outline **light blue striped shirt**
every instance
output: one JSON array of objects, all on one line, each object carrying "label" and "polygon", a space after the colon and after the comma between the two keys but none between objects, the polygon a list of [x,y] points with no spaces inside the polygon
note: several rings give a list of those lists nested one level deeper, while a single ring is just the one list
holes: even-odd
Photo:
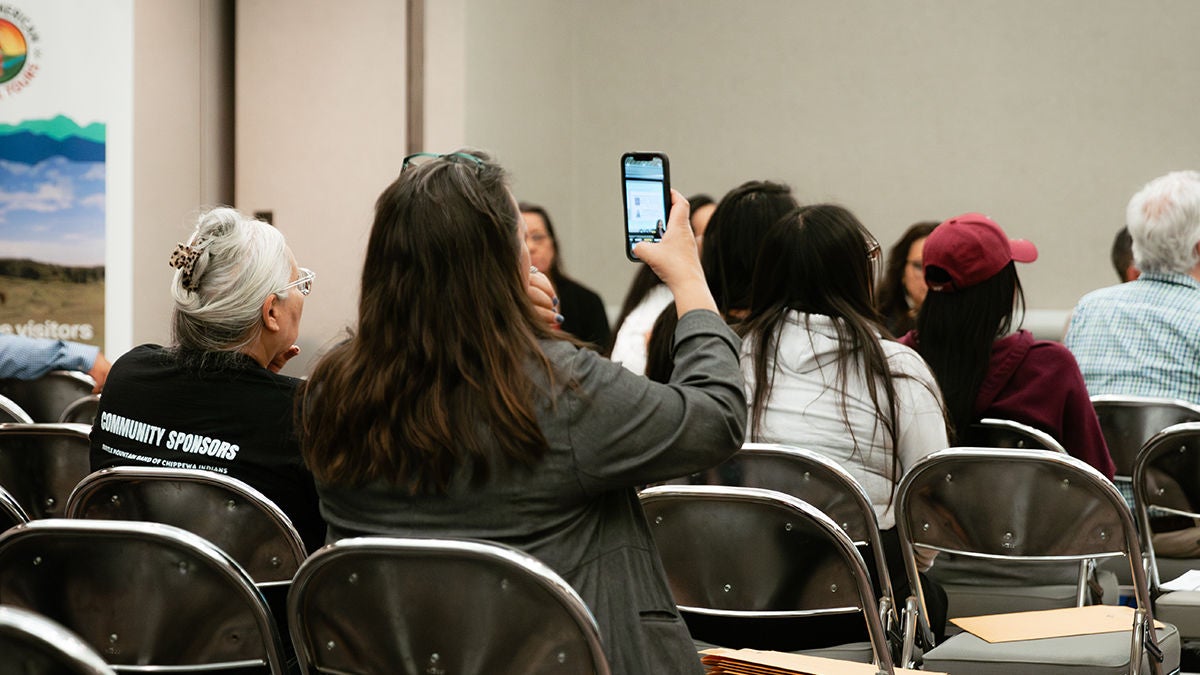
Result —
[{"label": "light blue striped shirt", "polygon": [[91,345],[50,339],[24,337],[13,335],[0,335],[0,378],[35,379],[52,370],[72,370],[86,372],[91,370],[100,348]]},{"label": "light blue striped shirt", "polygon": [[1097,290],[1084,296],[1077,305],[1064,341],[1078,362],[1090,395],[1131,395],[1183,399],[1200,405],[1200,283],[1187,274],[1145,272],[1135,281]]}]

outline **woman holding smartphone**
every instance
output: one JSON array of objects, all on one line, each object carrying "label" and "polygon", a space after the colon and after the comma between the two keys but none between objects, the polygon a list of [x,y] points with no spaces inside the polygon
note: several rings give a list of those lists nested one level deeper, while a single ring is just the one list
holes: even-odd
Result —
[{"label": "woman holding smartphone", "polygon": [[399,177],[380,195],[364,268],[357,326],[350,338],[321,359],[305,387],[301,419],[305,457],[314,472],[331,540],[354,535],[448,536],[490,540],[518,547],[546,562],[580,593],[596,618],[614,673],[702,672],[694,646],[676,610],[634,488],[717,465],[738,449],[744,434],[745,404],[737,361],[738,339],[721,320],[701,269],[690,229],[687,202],[676,192],[663,241],[637,244],[636,254],[656,271],[675,295],[680,318],[676,336],[677,385],[658,385],[558,336],[539,321],[526,292],[531,267],[522,222],[502,169],[479,151],[462,151],[416,163],[407,159]]}]

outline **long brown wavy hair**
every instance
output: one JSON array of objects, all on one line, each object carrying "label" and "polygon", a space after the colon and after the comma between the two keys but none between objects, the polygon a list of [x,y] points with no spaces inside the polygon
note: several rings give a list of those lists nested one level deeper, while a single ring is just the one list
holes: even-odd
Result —
[{"label": "long brown wavy hair", "polygon": [[537,318],[524,286],[527,272],[520,264],[519,216],[504,170],[479,151],[459,151],[407,169],[379,196],[363,269],[357,326],[348,338],[322,357],[304,388],[299,402],[303,457],[317,479],[327,484],[352,485],[383,479],[417,494],[444,494],[458,475],[467,475],[474,484],[484,480],[497,468],[535,463],[548,448],[535,414],[538,371],[551,383],[553,372],[537,341],[552,334]]}]

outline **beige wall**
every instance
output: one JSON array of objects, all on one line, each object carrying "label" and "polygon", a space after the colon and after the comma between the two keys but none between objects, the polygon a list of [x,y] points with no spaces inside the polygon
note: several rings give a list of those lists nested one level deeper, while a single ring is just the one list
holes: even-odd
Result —
[{"label": "beige wall", "polygon": [[243,0],[237,3],[236,207],[246,212],[272,210],[275,224],[286,235],[300,265],[313,269],[318,275],[312,295],[307,298],[299,343],[303,352],[284,372],[302,375],[320,349],[355,318],[361,264],[372,219],[374,199],[397,174],[405,151],[405,3],[392,0],[363,0],[333,4],[319,0]]},{"label": "beige wall", "polygon": [[1200,137],[1191,132],[1193,111],[1200,109],[1200,70],[1195,65],[1195,36],[1200,33],[1200,4],[1185,0],[1133,3],[1116,0],[909,0],[905,2],[785,0],[610,0],[603,2],[536,0],[469,0],[466,25],[466,142],[492,150],[512,170],[518,197],[544,202],[555,217],[569,271],[600,292],[610,306],[619,304],[634,270],[620,249],[618,157],[624,150],[660,149],[671,155],[674,184],[682,191],[720,194],[746,179],[767,178],[789,182],[803,201],[837,201],[851,208],[883,242],[892,242],[910,222],[977,210],[990,214],[1014,236],[1031,237],[1041,248],[1041,260],[1021,270],[1031,308],[1070,308],[1084,291],[1116,282],[1106,258],[1128,197],[1145,181],[1170,170],[1196,167]]},{"label": "beige wall", "polygon": [[[1021,270],[1032,309],[1068,310],[1083,292],[1114,281],[1106,256],[1129,196],[1145,181],[1168,170],[1196,167],[1200,138],[1188,131],[1200,97],[1193,36],[1200,33],[1200,3],[1176,0],[1132,4],[1118,0],[961,0],[868,1],[742,0],[428,0],[426,10],[426,149],[443,151],[466,144],[491,150],[512,172],[517,196],[546,204],[556,221],[568,270],[617,306],[635,269],[621,254],[617,159],[625,149],[659,149],[671,154],[674,184],[684,192],[720,193],[746,179],[787,180],[804,201],[835,200],[852,208],[883,242],[891,242],[912,221],[981,209],[1016,235],[1035,239],[1043,258]],[[306,304],[301,357],[288,372],[303,373],[315,353],[354,317],[361,262],[375,197],[394,176],[404,152],[404,1],[361,0],[351,3],[273,0],[135,1],[134,342],[166,340],[170,270],[164,260],[199,207],[234,200],[229,187],[236,163],[236,206],[246,211],[271,210],[301,263],[318,271],[317,289]],[[232,88],[220,64],[236,52],[236,160],[231,163],[226,101]],[[231,13],[237,14],[236,50],[218,39]]]},{"label": "beige wall", "polygon": [[133,345],[149,342],[165,343],[169,336],[170,297],[168,288],[173,273],[166,262],[176,243],[185,240],[201,206],[229,203],[232,199],[231,89],[228,42],[232,17],[230,3],[219,0],[137,0],[134,4],[133,282]]}]

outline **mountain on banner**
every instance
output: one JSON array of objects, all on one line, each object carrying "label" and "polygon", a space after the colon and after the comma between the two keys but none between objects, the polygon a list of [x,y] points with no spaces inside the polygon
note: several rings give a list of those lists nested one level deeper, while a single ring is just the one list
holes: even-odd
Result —
[{"label": "mountain on banner", "polygon": [[49,120],[35,120],[25,121],[17,125],[0,124],[0,159],[27,164],[36,164],[50,157],[61,156],[71,161],[86,162],[103,162],[105,158],[105,125],[97,123],[82,128],[69,118],[61,115]]}]

